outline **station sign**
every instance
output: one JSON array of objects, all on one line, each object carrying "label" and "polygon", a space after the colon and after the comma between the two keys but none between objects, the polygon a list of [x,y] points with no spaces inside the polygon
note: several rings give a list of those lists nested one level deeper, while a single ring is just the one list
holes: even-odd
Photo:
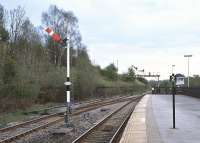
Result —
[{"label": "station sign", "polygon": [[180,74],[176,74],[175,77],[176,75],[176,85],[179,86],[184,85],[184,79],[185,79],[184,75]]},{"label": "station sign", "polygon": [[176,80],[176,85],[184,85],[184,77],[177,77]]}]

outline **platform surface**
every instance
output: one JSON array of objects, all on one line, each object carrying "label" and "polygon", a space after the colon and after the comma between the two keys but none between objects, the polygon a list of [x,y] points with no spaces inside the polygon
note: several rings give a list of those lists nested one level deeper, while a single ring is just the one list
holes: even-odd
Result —
[{"label": "platform surface", "polygon": [[150,96],[149,95],[145,95],[136,106],[126,126],[120,141],[120,143],[147,143],[146,120],[147,104]]},{"label": "platform surface", "polygon": [[200,143],[200,99],[192,97],[181,95],[177,95],[175,96],[176,102],[176,129],[172,129],[173,124],[172,123],[172,96],[166,95],[154,95],[156,96],[151,96],[152,107],[153,111],[153,115],[156,121],[158,129],[159,129],[160,135],[164,143]]},{"label": "platform surface", "polygon": [[[176,129],[172,128],[172,95],[146,95],[142,101],[137,105],[137,111],[133,113],[125,129],[121,139],[119,143],[200,143],[200,99],[192,97],[181,95],[176,95]],[[132,123],[140,120],[139,125],[137,123]],[[140,116],[136,115],[138,110]]]}]

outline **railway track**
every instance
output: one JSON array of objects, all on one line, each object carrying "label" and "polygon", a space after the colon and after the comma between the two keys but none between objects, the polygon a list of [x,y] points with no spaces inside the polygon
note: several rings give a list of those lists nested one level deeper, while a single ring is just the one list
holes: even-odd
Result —
[{"label": "railway track", "polygon": [[[27,121],[16,125],[0,129],[0,143],[5,143],[13,141],[19,138],[27,135],[32,133],[33,132],[40,130],[46,127],[50,126],[59,122],[64,121],[64,115],[63,117],[64,112],[58,112],[60,113],[55,113],[50,115],[42,116],[42,117]],[[92,110],[108,105],[120,102],[123,102],[131,99],[135,99],[137,97],[130,97],[126,98],[122,98],[112,99],[107,101],[101,102],[103,101],[96,101],[85,106],[81,106],[74,109],[75,110],[72,114],[71,116],[79,115],[79,114]]]},{"label": "railway track", "polygon": [[139,100],[139,98],[137,99],[133,99],[129,102],[121,107],[114,111],[92,127],[86,132],[80,136],[75,140],[72,143],[113,143],[119,141],[120,137],[121,134],[130,116],[133,111],[136,104]]},{"label": "railway track", "polygon": [[[27,114],[31,114],[35,113],[36,114],[40,112],[45,112],[50,111],[54,109],[65,107],[67,106],[65,104],[61,104],[61,105],[52,106],[37,110],[33,110],[28,112],[23,112]],[[81,106],[83,103],[85,105],[96,102],[103,101],[103,99],[95,99],[91,100],[82,102],[77,102],[73,103],[73,106]],[[113,96],[112,98],[114,98]]]},{"label": "railway track", "polygon": [[[94,104],[95,102],[98,103],[106,100],[110,100],[118,98],[121,99],[119,98],[123,98],[126,96],[122,97],[124,96],[119,97],[121,96],[117,97],[113,97],[107,98],[109,97],[105,98],[91,99],[87,101],[81,102],[76,102],[72,104],[73,106],[77,108],[84,107],[87,105],[92,104],[90,103]],[[43,115],[46,114],[50,113],[46,111],[51,111],[51,110],[59,108],[65,107],[67,106],[63,104],[61,105],[53,106],[42,109],[30,111],[28,112],[23,112],[26,114],[35,114],[43,112]],[[76,107],[76,106],[80,106],[81,107]]]}]

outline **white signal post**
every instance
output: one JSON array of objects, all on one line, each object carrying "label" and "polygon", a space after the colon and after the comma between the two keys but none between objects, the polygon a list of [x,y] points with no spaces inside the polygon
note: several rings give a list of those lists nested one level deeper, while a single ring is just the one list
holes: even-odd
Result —
[{"label": "white signal post", "polygon": [[66,65],[67,63],[66,68],[67,66],[66,73],[67,71],[66,76],[66,82],[64,83],[66,86],[66,109],[65,118],[65,122],[67,125],[69,121],[70,107],[71,109],[70,104],[70,97],[71,99],[70,94],[70,84],[71,86],[70,77],[70,49],[69,38],[67,38],[66,44],[65,48],[66,46],[66,63],[67,61]]}]

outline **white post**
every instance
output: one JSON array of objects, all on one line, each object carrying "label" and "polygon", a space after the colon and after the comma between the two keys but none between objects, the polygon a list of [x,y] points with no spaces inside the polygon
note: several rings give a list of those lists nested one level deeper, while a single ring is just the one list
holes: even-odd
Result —
[{"label": "white post", "polygon": [[69,41],[67,41],[67,78],[70,78],[70,48]]},{"label": "white post", "polygon": [[67,68],[66,71],[67,72],[66,75],[66,83],[65,81],[66,89],[66,108],[65,119],[65,123],[67,124],[69,119],[70,109],[70,84],[71,86],[70,77],[70,48],[69,39],[67,39],[66,48],[66,63],[67,61],[66,65],[67,63],[66,68]]}]

